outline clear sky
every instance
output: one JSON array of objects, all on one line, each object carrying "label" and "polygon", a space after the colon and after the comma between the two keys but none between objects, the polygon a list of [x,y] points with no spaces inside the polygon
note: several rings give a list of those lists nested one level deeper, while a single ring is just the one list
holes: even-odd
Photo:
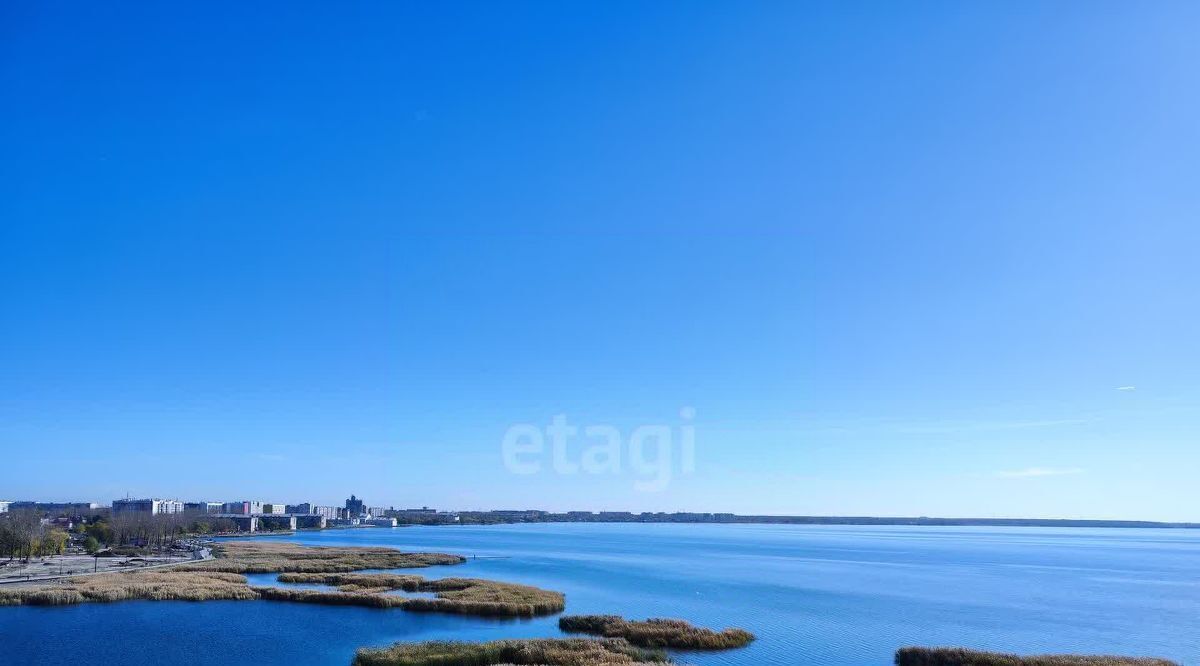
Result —
[{"label": "clear sky", "polygon": [[[353,491],[373,505],[768,513],[1200,519],[1200,121],[1200,5],[1188,2],[652,3],[87,3],[4,3],[0,25],[0,498],[109,500],[127,493],[193,499],[339,502]],[[571,425],[616,427],[625,457],[595,473],[554,468],[549,438],[535,474],[506,466],[502,442],[514,423],[545,427],[559,414]],[[695,428],[694,472],[678,466],[663,489],[647,489],[629,443],[639,426],[667,425],[681,457],[684,426]],[[564,449],[568,463],[596,443],[581,433]]]}]

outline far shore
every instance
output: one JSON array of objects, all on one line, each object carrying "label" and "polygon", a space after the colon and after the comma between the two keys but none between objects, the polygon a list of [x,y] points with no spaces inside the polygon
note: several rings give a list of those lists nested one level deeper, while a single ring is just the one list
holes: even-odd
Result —
[{"label": "far shore", "polygon": [[[731,514],[631,514],[627,516],[608,516],[603,512],[585,516],[566,516],[562,514],[532,515],[518,516],[498,515],[494,512],[460,512],[434,518],[409,519],[399,518],[396,527],[417,526],[445,526],[537,523],[572,524],[753,524],[826,526],[914,526],[937,527],[1025,527],[1155,529],[1200,529],[1200,522],[1170,522],[1127,520],[1071,519],[885,517],[825,516],[743,516]],[[323,529],[354,529],[379,528],[379,526],[365,525],[361,526],[338,526],[300,531],[319,531]]]},{"label": "far shore", "polygon": [[[391,528],[377,525],[344,525],[271,532],[235,532],[189,536],[219,539],[240,539],[256,537],[293,536],[300,533],[368,529],[390,529],[423,526],[429,527],[481,526],[527,524],[601,524],[744,525],[845,526],[986,527],[1049,528],[1162,529],[1200,529],[1200,523],[1174,523],[1147,521],[1052,519],[931,518],[877,517],[762,516],[735,516],[731,519],[699,518],[692,520],[674,518],[675,514],[663,514],[661,519],[634,518],[609,518],[597,513],[593,518],[559,519],[557,514],[549,514],[553,517],[499,518],[489,516],[483,519],[470,517],[466,520],[430,519],[401,522]],[[687,514],[702,516],[714,514]]]}]

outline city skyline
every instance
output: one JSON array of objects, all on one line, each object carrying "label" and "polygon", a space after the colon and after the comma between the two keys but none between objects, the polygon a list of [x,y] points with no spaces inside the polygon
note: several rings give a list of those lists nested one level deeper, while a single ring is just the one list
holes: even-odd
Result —
[{"label": "city skyline", "polygon": [[429,507],[403,507],[369,505],[353,494],[340,506],[306,502],[291,504],[258,501],[190,502],[164,498],[125,498],[114,500],[110,506],[97,503],[69,502],[0,501],[0,514],[11,512],[44,518],[44,522],[69,524],[74,519],[108,521],[121,516],[142,516],[169,520],[164,524],[192,525],[195,530],[210,531],[213,525],[202,525],[207,519],[225,521],[228,529],[240,532],[256,532],[260,522],[275,531],[303,529],[307,530],[352,527],[390,527],[420,525],[484,525],[551,522],[648,523],[705,523],[855,526],[996,527],[1042,527],[1173,528],[1200,529],[1200,522],[1156,521],[1129,519],[1054,519],[1013,517],[997,518],[958,516],[827,516],[766,514],[750,515],[725,512],[642,512],[599,510],[550,511],[536,508],[471,510],[446,510]]}]

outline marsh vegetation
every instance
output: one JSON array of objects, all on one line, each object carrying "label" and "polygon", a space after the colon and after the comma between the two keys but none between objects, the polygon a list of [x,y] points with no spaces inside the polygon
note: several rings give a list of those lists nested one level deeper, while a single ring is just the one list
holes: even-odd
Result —
[{"label": "marsh vegetation", "polygon": [[502,640],[479,643],[447,641],[436,641],[417,643],[398,643],[388,648],[365,648],[358,651],[353,662],[354,666],[493,666],[502,664],[552,666],[627,666],[672,663],[665,653],[639,648],[622,639],[529,639],[525,640]]},{"label": "marsh vegetation", "polygon": [[559,621],[560,630],[572,633],[583,633],[611,638],[621,638],[636,646],[651,648],[667,648],[701,650],[718,650],[742,647],[754,640],[754,635],[747,631],[736,628],[729,628],[719,631],[695,626],[683,620],[673,619],[650,619],[643,621],[631,621],[615,615],[586,615],[582,616],[563,616]]},{"label": "marsh vegetation", "polygon": [[65,605],[92,602],[111,602],[131,600],[183,601],[232,600],[251,600],[259,598],[258,594],[247,585],[244,577],[238,574],[165,571],[146,571],[133,573],[113,573],[83,576],[45,585],[0,588],[0,605]]},{"label": "marsh vegetation", "polygon": [[[284,574],[278,578],[281,583],[318,583],[336,586],[337,592],[314,590],[291,590],[276,588],[269,595],[293,596],[317,603],[353,603],[346,595],[360,598],[361,604],[382,607],[398,607],[417,612],[440,612],[492,616],[537,616],[561,612],[565,607],[565,598],[561,593],[524,585],[471,578],[448,578],[436,580],[426,580],[419,576],[391,574]],[[437,596],[432,599],[406,598],[388,595],[392,591],[417,592],[431,592]]]},{"label": "marsh vegetation", "polygon": [[351,572],[366,569],[419,568],[431,566],[460,564],[466,561],[462,556],[440,553],[413,553],[378,547],[311,547],[285,542],[263,541],[231,541],[221,543],[214,547],[215,559],[183,565],[175,569],[181,571],[203,571],[233,573],[323,572]]},{"label": "marsh vegetation", "polygon": [[931,648],[907,647],[899,650],[895,656],[895,666],[1180,666],[1175,662],[1161,659],[1112,656],[1054,655],[1020,656],[1013,654],[985,652],[958,648]]},{"label": "marsh vegetation", "polygon": [[[470,578],[425,579],[419,576],[396,574],[312,573],[318,571],[384,567],[420,567],[463,562],[460,556],[431,553],[408,553],[382,548],[308,548],[287,543],[231,542],[221,545],[218,559],[159,570],[74,577],[53,583],[0,589],[0,605],[59,605],[130,600],[264,600],[401,609],[414,612],[438,612],[473,615],[527,617],[561,612],[565,604],[563,594],[528,586]],[[283,583],[321,583],[336,586],[335,590],[292,589],[249,585],[242,573],[272,573],[280,570],[289,571],[278,578]],[[435,598],[407,598],[389,593],[397,591],[434,593]]]}]

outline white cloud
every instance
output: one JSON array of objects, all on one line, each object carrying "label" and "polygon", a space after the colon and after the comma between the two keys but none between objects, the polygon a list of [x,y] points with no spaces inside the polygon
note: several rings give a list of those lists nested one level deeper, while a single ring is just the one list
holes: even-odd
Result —
[{"label": "white cloud", "polygon": [[1076,475],[1084,473],[1084,470],[1080,468],[1054,468],[1033,467],[1020,470],[996,472],[996,476],[1002,478],[1028,478],[1054,476]]},{"label": "white cloud", "polygon": [[955,433],[1016,430],[1046,428],[1083,425],[1090,423],[1090,419],[1080,418],[1067,418],[1063,419],[995,421],[952,421],[897,425],[890,427],[892,431],[908,434],[951,434]]},{"label": "white cloud", "polygon": [[1120,386],[1115,390],[1129,392],[1136,390],[1136,386],[1129,385],[1127,386]]}]

